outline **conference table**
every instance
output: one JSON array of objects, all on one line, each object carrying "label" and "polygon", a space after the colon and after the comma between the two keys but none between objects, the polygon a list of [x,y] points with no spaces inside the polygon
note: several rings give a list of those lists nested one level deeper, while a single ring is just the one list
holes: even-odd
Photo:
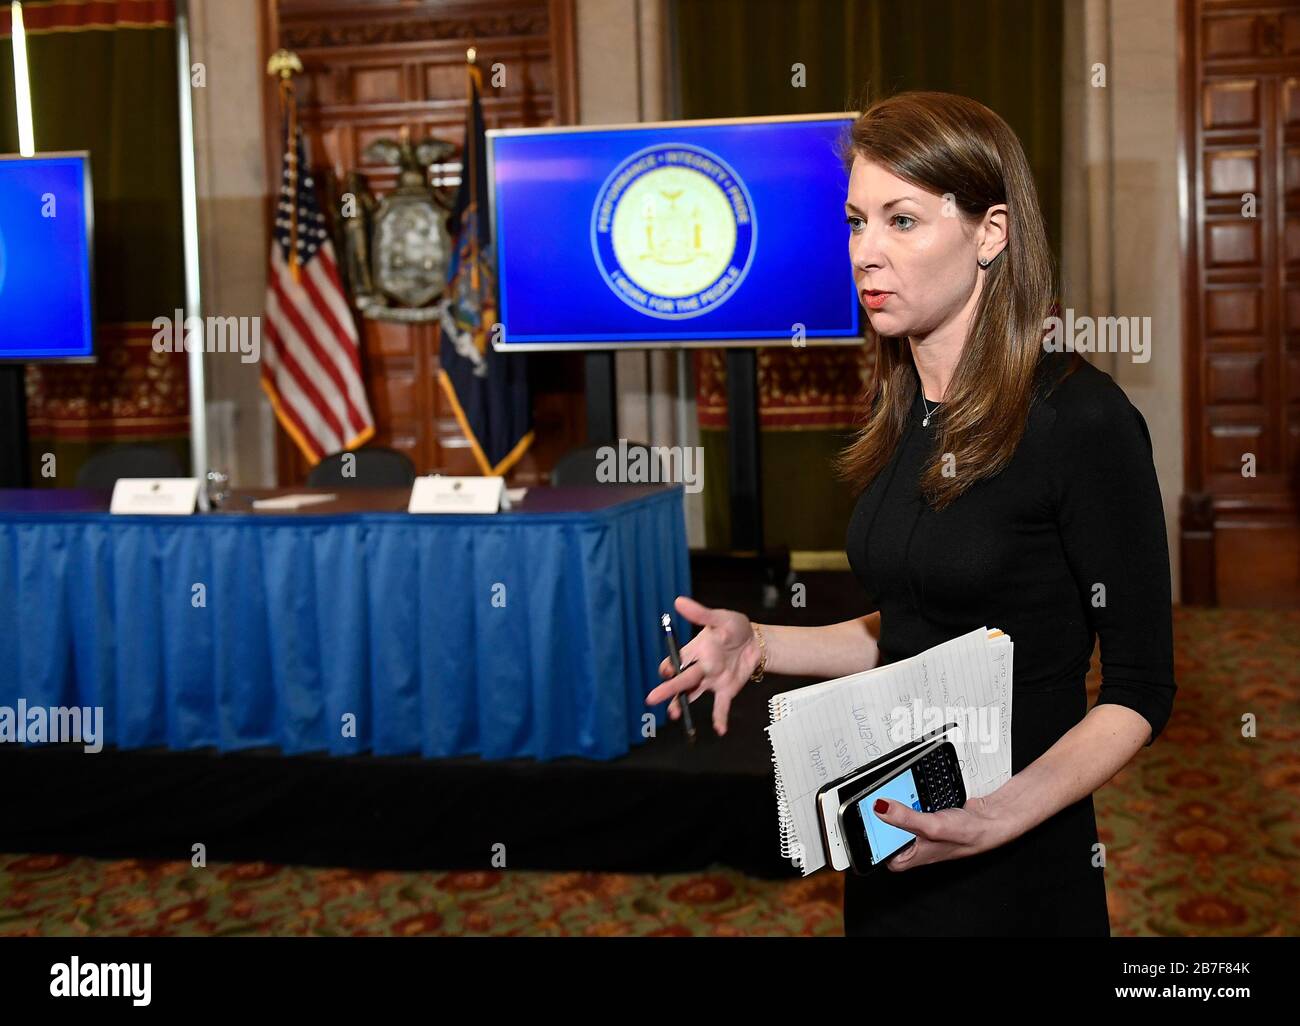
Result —
[{"label": "conference table", "polygon": [[[691,589],[682,486],[605,485],[579,488],[530,488],[510,510],[491,514],[407,514],[408,490],[340,489],[334,500],[291,513],[253,510],[253,499],[313,489],[240,490],[216,511],[185,516],[112,515],[107,493],[82,490],[0,490],[0,707],[103,708],[103,742],[121,748],[278,748],[284,753],[350,754],[612,759],[625,754],[663,724],[665,709],[643,704],[664,654],[659,615]],[[689,627],[674,615],[679,643],[689,639]]]}]

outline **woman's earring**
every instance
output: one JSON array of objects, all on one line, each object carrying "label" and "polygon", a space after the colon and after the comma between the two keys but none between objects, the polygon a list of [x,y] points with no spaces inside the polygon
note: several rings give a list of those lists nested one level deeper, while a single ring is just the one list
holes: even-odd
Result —
[{"label": "woman's earring", "polygon": [[990,262],[987,258],[982,258],[978,260],[979,267],[983,268],[987,268]]}]

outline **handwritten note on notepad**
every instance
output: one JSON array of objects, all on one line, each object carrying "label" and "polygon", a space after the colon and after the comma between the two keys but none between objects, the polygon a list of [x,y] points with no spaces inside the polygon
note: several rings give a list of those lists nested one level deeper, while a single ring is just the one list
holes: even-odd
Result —
[{"label": "handwritten note on notepad", "polygon": [[954,718],[961,728],[953,738],[968,797],[987,795],[1010,779],[1011,754],[1010,737],[1013,645],[1009,637],[997,629],[979,628],[906,660],[777,695],[769,701],[770,724],[767,728],[773,751],[782,851],[806,875],[825,865],[815,797],[819,788]]}]

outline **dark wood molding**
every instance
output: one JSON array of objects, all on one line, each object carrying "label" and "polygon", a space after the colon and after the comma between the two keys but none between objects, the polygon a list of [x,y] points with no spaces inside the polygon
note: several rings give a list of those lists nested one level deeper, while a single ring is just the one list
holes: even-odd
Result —
[{"label": "dark wood molding", "polygon": [[287,21],[281,28],[282,45],[292,50],[310,50],[347,47],[365,47],[415,42],[443,42],[456,39],[469,45],[482,40],[503,37],[526,37],[545,33],[548,29],[546,13],[528,11],[506,15],[474,18],[470,20],[413,18],[409,20],[374,23],[360,22],[333,24],[301,24]]},{"label": "dark wood molding", "polygon": [[551,44],[555,87],[555,123],[562,125],[577,124],[579,117],[579,77],[577,51],[576,0],[549,0]]},{"label": "dark wood molding", "polygon": [[263,76],[262,103],[263,123],[266,129],[263,134],[263,146],[265,161],[265,180],[267,184],[267,212],[273,211],[280,185],[281,168],[280,164],[283,154],[280,125],[281,119],[278,86],[265,72],[270,55],[280,48],[276,0],[262,0],[260,7],[259,30],[259,73]]},{"label": "dark wood molding", "polygon": [[[1287,553],[1300,551],[1300,267],[1297,263],[1295,226],[1300,223],[1300,122],[1296,110],[1300,92],[1300,8],[1261,0],[1178,0],[1178,154],[1182,312],[1184,491],[1180,507],[1181,593],[1188,603],[1300,604],[1300,571]],[[1254,217],[1243,216],[1243,193],[1256,197]]]},{"label": "dark wood molding", "polygon": [[1215,514],[1213,496],[1203,493],[1183,494],[1180,506],[1180,554],[1181,574],[1180,600],[1185,605],[1212,606],[1217,604],[1215,553]]},{"label": "dark wood molding", "polygon": [[1198,205],[1199,177],[1196,141],[1196,124],[1198,77],[1196,66],[1195,41],[1197,37],[1195,0],[1178,0],[1178,30],[1177,37],[1179,80],[1177,100],[1177,134],[1180,142],[1177,163],[1180,215],[1180,283],[1183,312],[1182,357],[1184,383],[1182,421],[1184,444],[1184,491],[1198,493],[1202,486],[1201,473],[1202,463],[1199,410],[1201,403],[1199,345],[1200,330],[1197,244],[1199,228]]}]

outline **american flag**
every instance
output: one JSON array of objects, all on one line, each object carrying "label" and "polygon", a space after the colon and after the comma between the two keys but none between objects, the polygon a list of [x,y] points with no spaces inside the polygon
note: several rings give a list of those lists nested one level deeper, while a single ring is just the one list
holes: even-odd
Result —
[{"label": "american flag", "polygon": [[375,429],[361,374],[359,340],[342,284],[334,251],[314,190],[314,180],[307,168],[301,129],[296,127],[294,153],[286,146],[282,184],[271,245],[261,379],[279,420],[312,466],[330,453],[357,448],[372,437]]}]

